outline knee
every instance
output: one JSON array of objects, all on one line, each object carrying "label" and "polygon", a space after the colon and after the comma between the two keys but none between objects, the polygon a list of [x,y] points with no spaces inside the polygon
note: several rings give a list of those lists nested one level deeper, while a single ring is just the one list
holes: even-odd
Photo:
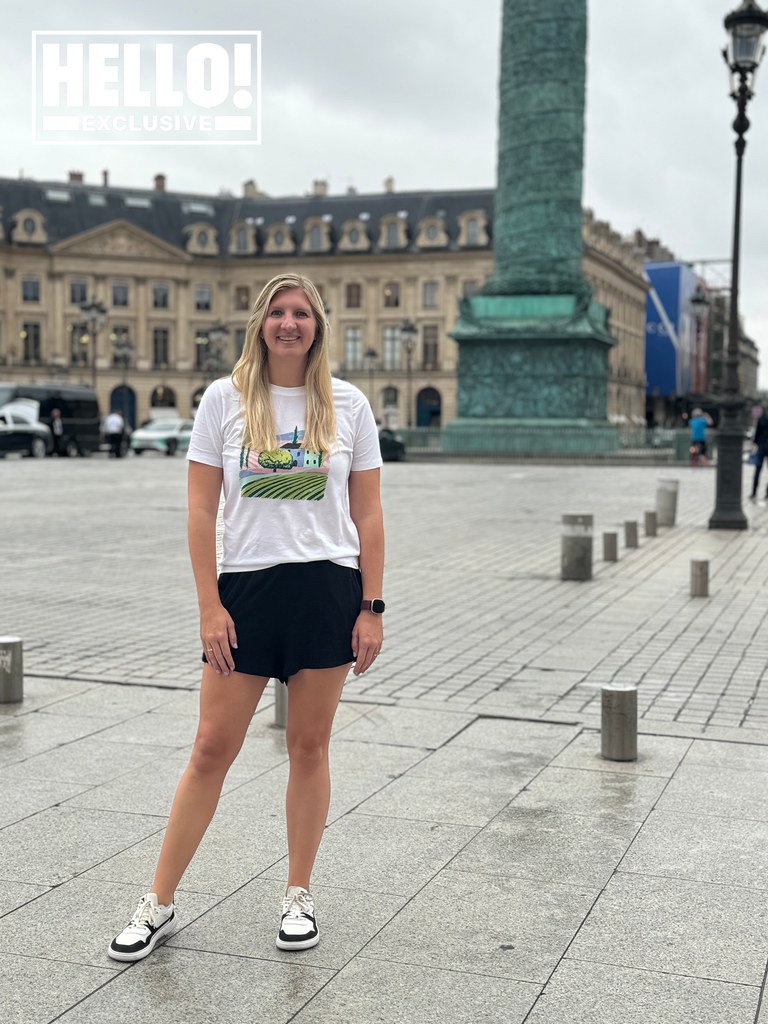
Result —
[{"label": "knee", "polygon": [[226,738],[214,734],[198,733],[195,740],[189,765],[199,774],[217,774],[227,771],[238,752]]},{"label": "knee", "polygon": [[310,770],[317,768],[326,762],[328,753],[328,736],[314,733],[288,734],[286,737],[286,745],[291,764]]}]

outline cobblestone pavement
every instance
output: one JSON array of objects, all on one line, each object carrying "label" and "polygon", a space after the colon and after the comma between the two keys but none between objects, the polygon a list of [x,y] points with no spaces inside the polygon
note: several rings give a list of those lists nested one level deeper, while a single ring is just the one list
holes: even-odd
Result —
[{"label": "cobblestone pavement", "polygon": [[[374,671],[349,682],[334,723],[332,804],[313,879],[322,939],[314,950],[284,954],[273,945],[286,868],[283,805],[288,766],[283,730],[274,728],[271,689],[255,715],[242,751],[227,777],[219,809],[177,893],[182,928],[146,961],[128,967],[107,959],[106,947],[151,879],[174,789],[196,731],[199,656],[194,591],[185,548],[184,463],[147,455],[142,460],[0,461],[0,633],[18,633],[25,641],[25,697],[21,704],[0,705],[0,1016],[2,1024],[106,1024],[130,1019],[169,1024],[328,1024],[499,1024],[768,1024],[764,995],[768,947],[768,733],[763,685],[766,665],[766,508],[749,506],[753,529],[741,534],[708,532],[715,476],[709,470],[448,464],[396,464],[383,470],[388,544],[386,644]],[[680,525],[642,542],[614,565],[598,561],[590,584],[559,580],[560,515],[592,511],[598,535],[653,507],[658,478],[681,480]],[[638,683],[642,716],[636,763],[602,760],[597,726],[599,686],[613,680]],[[690,558],[711,559],[711,598],[689,598]]]},{"label": "cobblestone pavement", "polygon": [[[713,469],[405,463],[384,466],[387,550],[385,654],[362,680],[351,678],[346,693],[368,699],[593,724],[599,709],[599,685],[614,681],[638,684],[642,723],[651,730],[686,735],[753,734],[768,728],[768,629],[768,553],[765,506],[747,506],[754,527],[746,534],[706,530],[713,503]],[[0,557],[13,570],[0,590],[0,624],[24,638],[26,671],[35,675],[188,688],[196,686],[199,673],[196,606],[185,544],[185,466],[183,460],[148,456],[143,459],[0,462]],[[566,512],[593,512],[596,521],[595,576],[590,584],[560,582],[559,576],[560,515]],[[655,538],[642,538],[643,511],[654,507],[657,480],[665,475],[681,480],[679,525]],[[618,528],[630,518],[641,521],[640,549],[623,551],[617,564],[601,562],[600,531]],[[689,561],[696,556],[711,559],[709,600],[689,597]]]}]

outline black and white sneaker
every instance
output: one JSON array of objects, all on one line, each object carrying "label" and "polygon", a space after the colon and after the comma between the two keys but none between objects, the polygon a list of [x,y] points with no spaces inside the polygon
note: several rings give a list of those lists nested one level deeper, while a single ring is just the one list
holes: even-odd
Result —
[{"label": "black and white sneaker", "polygon": [[108,948],[108,954],[112,959],[120,961],[137,961],[149,955],[157,944],[172,935],[178,928],[178,917],[174,903],[164,906],[159,905],[156,894],[150,893],[142,897],[134,914],[126,928],[112,940]]},{"label": "black and white sneaker", "polygon": [[315,946],[319,940],[319,934],[315,916],[313,897],[307,890],[299,886],[289,886],[282,904],[282,913],[281,924],[276,943],[277,947],[283,950],[303,950]]}]

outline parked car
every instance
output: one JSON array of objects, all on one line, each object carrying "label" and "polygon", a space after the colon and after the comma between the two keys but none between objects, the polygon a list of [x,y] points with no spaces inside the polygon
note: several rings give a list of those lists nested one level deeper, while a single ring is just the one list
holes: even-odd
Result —
[{"label": "parked car", "polygon": [[189,446],[193,424],[193,420],[164,420],[160,419],[146,424],[133,431],[130,440],[130,448],[135,454],[140,455],[145,451],[157,451],[172,457],[177,451],[186,451]]},{"label": "parked car", "polygon": [[53,450],[53,437],[49,428],[24,410],[8,406],[0,409],[0,458],[9,453],[20,453],[29,457],[42,458]]},{"label": "parked car", "polygon": [[406,447],[402,436],[385,427],[379,430],[379,438],[380,450],[383,461],[401,461],[405,459],[406,455]]},{"label": "parked car", "polygon": [[24,384],[0,381],[0,408],[20,399],[28,399],[39,403],[39,421],[50,427],[52,410],[59,408],[64,431],[60,439],[58,451],[68,456],[85,455],[98,450],[101,441],[99,408],[95,391],[90,387],[53,382],[36,384]]}]

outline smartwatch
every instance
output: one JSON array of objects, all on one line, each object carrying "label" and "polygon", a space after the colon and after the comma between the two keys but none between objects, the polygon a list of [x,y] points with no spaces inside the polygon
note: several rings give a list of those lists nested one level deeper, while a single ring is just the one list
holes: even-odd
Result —
[{"label": "smartwatch", "polygon": [[363,600],[361,603],[361,611],[369,611],[375,614],[380,615],[384,613],[385,609],[385,603],[382,599],[376,598],[371,600]]}]

